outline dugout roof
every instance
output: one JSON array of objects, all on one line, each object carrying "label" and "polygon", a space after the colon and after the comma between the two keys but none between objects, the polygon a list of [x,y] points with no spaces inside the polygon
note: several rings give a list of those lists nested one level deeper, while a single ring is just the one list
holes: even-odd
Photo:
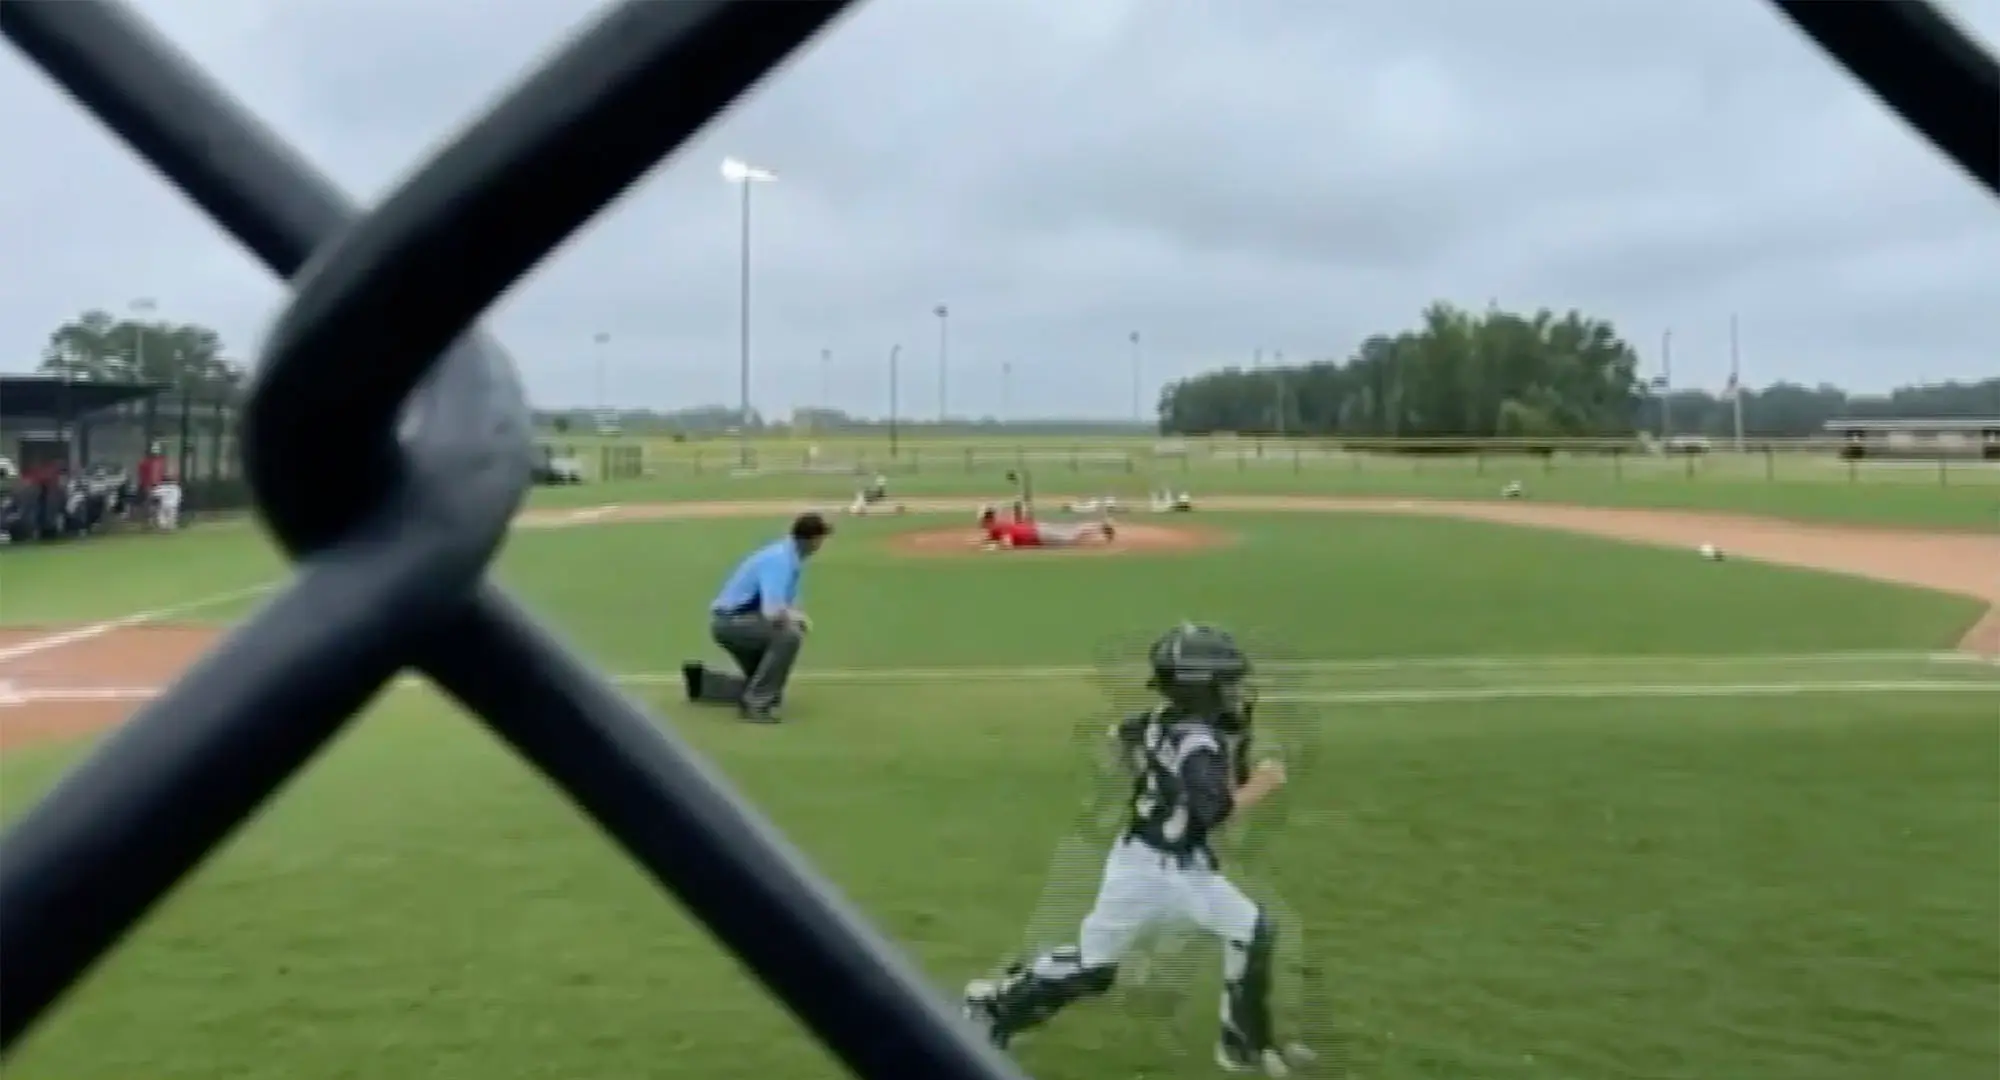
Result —
[{"label": "dugout roof", "polygon": [[68,419],[82,416],[128,402],[147,399],[168,389],[165,384],[138,382],[97,382],[69,380],[54,376],[0,376],[0,419]]}]

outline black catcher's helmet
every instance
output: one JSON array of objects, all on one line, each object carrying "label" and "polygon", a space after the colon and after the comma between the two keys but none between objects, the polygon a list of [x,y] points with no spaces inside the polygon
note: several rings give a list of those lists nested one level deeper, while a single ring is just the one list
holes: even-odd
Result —
[{"label": "black catcher's helmet", "polygon": [[1211,713],[1223,721],[1242,711],[1244,684],[1252,672],[1252,661],[1228,631],[1202,624],[1183,623],[1158,638],[1148,649],[1149,686],[1178,707],[1191,712]]}]

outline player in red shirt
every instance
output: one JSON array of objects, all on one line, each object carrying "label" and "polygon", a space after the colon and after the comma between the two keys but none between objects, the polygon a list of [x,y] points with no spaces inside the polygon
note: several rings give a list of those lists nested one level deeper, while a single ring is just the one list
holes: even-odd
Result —
[{"label": "player in red shirt", "polygon": [[1115,538],[1115,530],[1110,522],[1058,525],[1033,521],[1017,506],[1015,516],[1003,518],[992,507],[983,507],[977,520],[988,546],[1014,548],[1065,547],[1108,542]]},{"label": "player in red shirt", "polygon": [[166,459],[158,443],[150,445],[147,452],[140,460],[137,471],[137,484],[141,499],[148,498],[151,494],[165,479]]}]

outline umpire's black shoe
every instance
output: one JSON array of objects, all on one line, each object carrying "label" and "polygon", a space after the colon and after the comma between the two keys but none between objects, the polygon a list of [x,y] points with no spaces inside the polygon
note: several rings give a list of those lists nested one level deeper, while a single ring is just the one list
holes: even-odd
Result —
[{"label": "umpire's black shoe", "polygon": [[681,669],[686,695],[689,701],[699,701],[704,671],[704,666],[698,662],[684,662]]}]

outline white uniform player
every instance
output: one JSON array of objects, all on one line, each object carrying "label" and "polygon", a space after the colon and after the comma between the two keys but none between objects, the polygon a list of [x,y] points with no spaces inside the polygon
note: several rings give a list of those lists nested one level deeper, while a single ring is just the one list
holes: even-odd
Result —
[{"label": "white uniform player", "polygon": [[151,495],[154,527],[165,532],[178,529],[182,492],[180,485],[174,480],[163,480],[153,488]]},{"label": "white uniform player", "polygon": [[1065,510],[1072,513],[1099,513],[1108,514],[1116,512],[1119,508],[1119,503],[1115,496],[1107,496],[1074,500],[1065,504]]},{"label": "white uniform player", "polygon": [[876,474],[870,484],[857,492],[847,512],[854,515],[865,515],[873,508],[886,502],[887,498],[887,476]]},{"label": "white uniform player", "polygon": [[1224,950],[1222,1025],[1215,1058],[1224,1069],[1284,1076],[1313,1056],[1302,1044],[1281,1045],[1275,1036],[1271,1005],[1276,929],[1274,920],[1220,871],[1209,838],[1232,814],[1252,807],[1285,783],[1283,767],[1269,760],[1250,770],[1230,749],[1239,744],[1249,719],[1240,694],[1251,665],[1229,634],[1212,628],[1185,624],[1159,639],[1150,649],[1151,687],[1167,699],[1163,707],[1128,718],[1113,731],[1135,776],[1125,825],[1105,860],[1097,894],[1073,944],[1058,946],[1024,963],[1012,964],[998,980],[976,980],[965,989],[964,1012],[1003,1048],[1012,1037],[1044,1022],[1071,1002],[1104,993],[1115,984],[1119,964],[1147,931],[1188,923],[1219,938]]}]

